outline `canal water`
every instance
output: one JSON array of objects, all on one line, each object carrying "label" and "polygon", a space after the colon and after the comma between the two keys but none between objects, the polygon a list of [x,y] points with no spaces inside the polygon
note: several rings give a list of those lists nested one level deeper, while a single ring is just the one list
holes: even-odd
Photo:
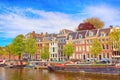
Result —
[{"label": "canal water", "polygon": [[59,72],[50,72],[47,70],[30,69],[26,68],[27,69],[18,69],[4,68],[0,68],[0,80],[120,80],[120,75],[104,75],[98,74],[82,73],[68,73],[66,72],[67,73]]}]

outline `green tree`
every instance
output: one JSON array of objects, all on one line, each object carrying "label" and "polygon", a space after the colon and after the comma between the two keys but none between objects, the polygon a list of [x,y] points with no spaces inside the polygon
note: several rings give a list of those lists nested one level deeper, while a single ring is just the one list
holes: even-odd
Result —
[{"label": "green tree", "polygon": [[94,26],[96,29],[101,28],[103,28],[104,24],[105,23],[98,18],[94,17],[90,18],[88,18],[85,20],[82,21],[86,23],[91,23],[93,26],[94,24]]},{"label": "green tree", "polygon": [[120,28],[116,28],[112,29],[112,30],[109,34],[109,44],[115,49],[119,51],[120,51]]},{"label": "green tree", "polygon": [[19,56],[19,61],[21,59],[21,55],[24,51],[25,48],[24,37],[21,33],[20,35],[16,36],[13,40],[11,44],[11,49],[13,50],[12,53],[14,53],[14,54]]},{"label": "green tree", "polygon": [[30,56],[30,60],[31,58],[31,57],[37,50],[36,46],[36,42],[35,39],[34,39],[30,37],[30,38],[27,39],[25,45],[25,50]]},{"label": "green tree", "polygon": [[73,54],[74,48],[72,43],[71,42],[67,43],[63,48],[63,50],[64,54],[68,57],[69,60],[69,57]]},{"label": "green tree", "polygon": [[3,55],[4,54],[3,47],[0,46],[0,55]]},{"label": "green tree", "polygon": [[11,55],[13,55],[13,49],[11,44],[9,44],[5,46],[5,50],[6,54],[10,57],[8,57],[9,59],[7,60],[11,60]]},{"label": "green tree", "polygon": [[44,46],[41,51],[40,55],[41,59],[45,59],[43,60],[49,59],[49,53],[50,55],[49,49],[45,46]]},{"label": "green tree", "polygon": [[94,54],[95,59],[98,55],[98,53],[99,55],[102,50],[102,47],[100,41],[99,40],[95,38],[95,39],[92,40],[92,47],[90,48],[90,52],[93,56]]}]

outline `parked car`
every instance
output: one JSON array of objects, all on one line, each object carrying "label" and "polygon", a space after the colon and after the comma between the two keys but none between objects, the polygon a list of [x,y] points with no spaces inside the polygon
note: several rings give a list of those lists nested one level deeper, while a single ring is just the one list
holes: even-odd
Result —
[{"label": "parked car", "polygon": [[110,63],[110,60],[108,58],[104,58],[99,62],[103,64]]}]

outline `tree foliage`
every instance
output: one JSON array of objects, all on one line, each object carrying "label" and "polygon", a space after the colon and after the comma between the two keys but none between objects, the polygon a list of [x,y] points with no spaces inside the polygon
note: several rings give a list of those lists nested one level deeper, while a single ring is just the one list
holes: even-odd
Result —
[{"label": "tree foliage", "polygon": [[41,51],[40,55],[41,59],[49,59],[49,53],[50,55],[49,49],[45,46],[44,46]]},{"label": "tree foliage", "polygon": [[37,48],[36,47],[36,43],[35,39],[34,39],[30,37],[30,38],[27,39],[25,45],[25,51],[30,55],[34,54],[36,52]]},{"label": "tree foliage", "polygon": [[69,43],[64,46],[63,50],[64,54],[68,57],[69,60],[69,58],[73,53],[74,49],[73,44],[69,42]]},{"label": "tree foliage", "polygon": [[12,56],[14,51],[12,50],[14,50],[11,44],[9,44],[5,46],[5,51],[8,56],[9,56],[9,61],[11,56],[11,54]]},{"label": "tree foliage", "polygon": [[3,47],[0,46],[0,55],[3,55],[4,54]]},{"label": "tree foliage", "polygon": [[100,41],[99,40],[95,38],[95,39],[92,40],[92,47],[90,49],[90,53],[96,57],[98,56],[98,53],[99,55],[102,50],[102,47]]},{"label": "tree foliage", "polygon": [[113,48],[120,51],[120,28],[116,28],[112,29],[112,30],[109,34],[109,43],[112,47],[113,45]]},{"label": "tree foliage", "polygon": [[94,26],[96,29],[101,28],[103,28],[104,24],[105,23],[98,18],[94,17],[90,18],[88,18],[82,22],[89,23],[91,23],[93,26],[94,24]]},{"label": "tree foliage", "polygon": [[4,47],[7,55],[8,54],[11,52],[10,49],[10,45],[7,45]]},{"label": "tree foliage", "polygon": [[23,53],[25,48],[24,37],[21,33],[20,35],[16,36],[13,40],[11,44],[12,53],[14,53],[14,54],[19,56],[19,60],[21,57],[22,52]]}]

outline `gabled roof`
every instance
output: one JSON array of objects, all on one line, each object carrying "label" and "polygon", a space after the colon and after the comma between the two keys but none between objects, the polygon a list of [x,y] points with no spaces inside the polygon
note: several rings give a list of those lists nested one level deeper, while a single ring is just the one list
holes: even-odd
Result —
[{"label": "gabled roof", "polygon": [[79,39],[80,34],[81,35],[83,39],[84,37],[85,39],[85,35],[87,31],[88,30],[81,30],[83,31],[78,31],[77,34],[76,39]]},{"label": "gabled roof", "polygon": [[94,34],[91,36],[96,36],[98,29],[91,29],[93,30],[88,30],[86,36],[87,37],[89,37],[92,32]]},{"label": "gabled roof", "polygon": [[67,40],[69,40],[69,36],[72,36],[72,39],[75,39],[77,34],[77,32],[70,32],[72,33],[68,33]]},{"label": "gabled roof", "polygon": [[64,29],[62,29],[66,32],[64,33],[74,32],[72,30]]},{"label": "gabled roof", "polygon": [[98,37],[101,36],[101,33],[105,33],[107,37],[110,32],[110,29],[112,28],[105,28],[103,29],[99,29]]},{"label": "gabled roof", "polygon": [[60,32],[64,32],[66,34],[70,32],[74,32],[71,30],[65,29],[61,29],[63,30],[60,30]]}]

